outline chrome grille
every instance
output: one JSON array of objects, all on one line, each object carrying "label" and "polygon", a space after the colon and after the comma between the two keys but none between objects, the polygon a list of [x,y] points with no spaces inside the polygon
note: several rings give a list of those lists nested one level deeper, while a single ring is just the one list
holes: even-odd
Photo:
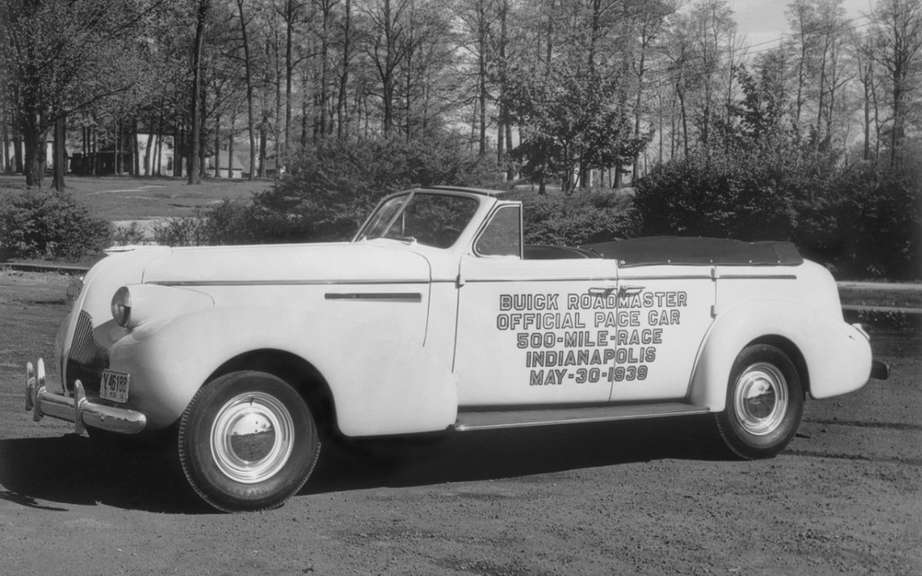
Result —
[{"label": "chrome grille", "polygon": [[84,364],[92,362],[97,353],[97,347],[93,338],[93,327],[91,315],[84,310],[81,310],[78,315],[70,350],[68,356],[71,360]]},{"label": "chrome grille", "polygon": [[106,350],[98,346],[94,339],[92,317],[86,311],[81,310],[78,316],[66,364],[66,388],[72,391],[74,381],[80,379],[87,393],[93,395],[98,394],[102,371],[108,367],[109,362]]}]

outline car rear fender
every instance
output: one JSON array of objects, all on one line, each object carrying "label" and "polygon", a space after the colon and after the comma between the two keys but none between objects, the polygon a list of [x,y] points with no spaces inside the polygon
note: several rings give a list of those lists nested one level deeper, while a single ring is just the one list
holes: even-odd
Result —
[{"label": "car rear fender", "polygon": [[830,317],[805,304],[787,300],[752,300],[739,304],[719,314],[705,338],[689,386],[689,399],[692,404],[706,407],[716,413],[724,409],[727,386],[733,363],[740,352],[752,342],[766,340],[785,343],[800,353],[803,363],[796,357],[790,359],[805,372],[802,377],[808,384],[810,397],[823,398],[846,393],[858,389],[866,383],[870,375],[871,355],[869,343],[858,330],[836,317]]}]

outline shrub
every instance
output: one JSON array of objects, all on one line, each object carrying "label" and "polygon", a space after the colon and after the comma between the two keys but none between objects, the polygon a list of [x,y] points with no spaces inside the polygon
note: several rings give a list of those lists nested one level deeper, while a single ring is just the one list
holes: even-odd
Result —
[{"label": "shrub", "polygon": [[199,212],[193,217],[167,219],[154,226],[153,234],[155,243],[176,246],[242,244],[258,243],[265,237],[271,237],[272,229],[269,223],[259,218],[259,212],[252,204],[226,199],[205,212]]},{"label": "shrub", "polygon": [[70,193],[46,190],[28,190],[20,192],[0,192],[3,201],[0,205],[0,243],[11,256],[25,258],[55,258],[78,259],[86,255],[96,253],[109,245],[112,232],[110,223],[91,216],[87,208],[77,202]]},{"label": "shrub", "polygon": [[[847,275],[858,277],[919,278],[922,274],[922,264],[919,260],[920,232],[922,225],[920,210],[922,203],[922,182],[904,170],[878,174],[873,166],[864,165],[841,171],[816,203],[804,207],[802,221],[797,231],[796,239],[806,252],[833,264]],[[819,233],[825,227],[826,234]]]},{"label": "shrub", "polygon": [[872,164],[840,165],[829,157],[810,158],[793,154],[774,163],[757,154],[740,154],[724,163],[699,156],[667,163],[656,168],[638,183],[637,205],[645,234],[668,234],[731,237],[746,240],[776,239],[793,241],[806,256],[835,269],[839,276],[905,278],[922,276],[922,264],[919,260],[920,210],[922,203],[922,179],[916,174],[918,167],[907,166],[895,171],[882,173]]},{"label": "shrub", "polygon": [[790,239],[796,223],[796,213],[792,194],[774,168],[752,156],[730,161],[719,161],[696,155],[685,160],[670,162],[658,166],[638,183],[636,203],[643,220],[643,229],[646,234],[670,234],[735,238],[746,240]]},{"label": "shrub", "polygon": [[144,230],[137,221],[133,221],[126,225],[115,225],[112,231],[111,240],[113,244],[121,246],[130,245],[142,244],[148,240]]},{"label": "shrub", "polygon": [[463,139],[450,135],[440,135],[408,141],[398,138],[357,141],[327,140],[297,160],[290,171],[270,190],[256,196],[253,201],[255,218],[261,222],[259,229],[262,240],[274,241],[337,240],[351,236],[377,201],[386,194],[416,185],[452,184],[457,185],[490,185],[499,176],[489,172],[493,162],[469,152]]},{"label": "shrub", "polygon": [[573,193],[549,192],[545,194],[517,193],[505,196],[523,201],[525,237],[526,244],[568,245],[572,246],[633,236],[639,232],[639,219],[631,198],[611,191],[577,191]]},{"label": "shrub", "polygon": [[248,203],[226,201],[192,218],[170,220],[155,228],[154,235],[158,243],[174,245],[264,243],[342,240],[350,238],[379,199],[389,193],[416,185],[446,184],[483,186],[495,183],[500,175],[491,171],[493,161],[470,154],[463,139],[445,134],[408,141],[399,138],[350,141],[331,139],[323,141],[294,161],[290,170],[268,191],[258,194]]}]

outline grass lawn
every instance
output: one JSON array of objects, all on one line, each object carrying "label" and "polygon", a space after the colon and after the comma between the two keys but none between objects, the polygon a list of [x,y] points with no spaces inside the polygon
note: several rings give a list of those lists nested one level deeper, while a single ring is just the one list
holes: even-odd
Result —
[{"label": "grass lawn", "polygon": [[[195,216],[197,210],[220,202],[225,198],[233,200],[246,200],[254,193],[268,189],[273,183],[268,180],[244,180],[208,179],[197,185],[189,185],[182,179],[151,177],[140,178],[117,176],[95,177],[70,175],[65,180],[65,186],[78,200],[88,206],[95,216],[112,221],[137,220],[167,217]],[[0,175],[0,190],[23,189],[26,183],[21,175],[12,176]],[[50,176],[46,183],[50,185]]]}]

